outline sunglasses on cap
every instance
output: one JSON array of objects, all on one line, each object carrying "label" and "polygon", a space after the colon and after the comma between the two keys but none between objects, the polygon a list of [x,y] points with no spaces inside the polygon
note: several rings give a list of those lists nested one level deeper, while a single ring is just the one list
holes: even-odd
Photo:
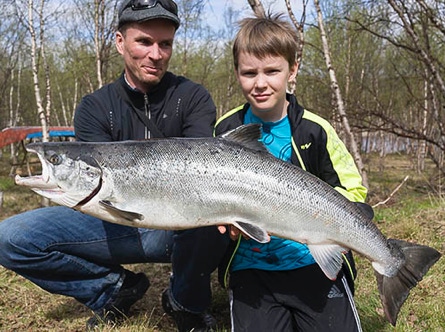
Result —
[{"label": "sunglasses on cap", "polygon": [[163,8],[177,16],[178,14],[178,8],[176,3],[171,0],[133,0],[129,2],[129,4],[125,7],[127,8],[131,7],[134,10],[142,10],[152,8],[156,6],[159,3]]}]

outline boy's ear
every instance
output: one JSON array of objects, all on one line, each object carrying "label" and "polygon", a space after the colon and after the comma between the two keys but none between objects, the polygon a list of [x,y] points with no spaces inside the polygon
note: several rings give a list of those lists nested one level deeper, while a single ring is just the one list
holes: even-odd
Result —
[{"label": "boy's ear", "polygon": [[293,66],[290,67],[290,73],[288,81],[290,82],[290,81],[294,80],[297,75],[299,66],[299,63],[297,62],[295,62]]},{"label": "boy's ear", "polygon": [[235,76],[238,82],[239,82],[239,78],[238,71],[236,68],[234,70]]}]

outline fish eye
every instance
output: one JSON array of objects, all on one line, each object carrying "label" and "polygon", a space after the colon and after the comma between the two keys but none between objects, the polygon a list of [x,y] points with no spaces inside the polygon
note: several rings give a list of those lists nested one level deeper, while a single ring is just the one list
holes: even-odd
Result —
[{"label": "fish eye", "polygon": [[55,164],[53,165],[58,165],[62,163],[62,157],[59,155],[55,153],[53,153],[48,159],[50,163]]}]

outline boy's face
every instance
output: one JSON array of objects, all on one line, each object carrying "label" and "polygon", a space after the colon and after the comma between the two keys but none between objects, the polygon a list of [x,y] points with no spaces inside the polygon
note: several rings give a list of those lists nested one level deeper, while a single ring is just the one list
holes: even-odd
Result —
[{"label": "boy's face", "polygon": [[253,113],[264,121],[277,121],[283,118],[287,113],[287,108],[286,93],[287,83],[294,79],[299,65],[295,64],[289,69],[289,64],[285,58],[281,56],[268,56],[263,59],[260,59],[248,53],[242,52],[238,58],[238,68],[235,72],[245,97],[250,104],[252,108]]}]

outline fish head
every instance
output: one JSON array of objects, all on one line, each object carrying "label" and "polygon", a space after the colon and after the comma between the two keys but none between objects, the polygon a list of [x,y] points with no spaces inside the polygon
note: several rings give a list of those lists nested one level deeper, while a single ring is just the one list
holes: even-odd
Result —
[{"label": "fish head", "polygon": [[15,184],[28,187],[33,191],[57,204],[72,207],[87,201],[99,191],[101,185],[102,173],[101,167],[95,159],[76,142],[64,142],[58,143],[52,142],[50,143],[32,143],[25,146],[28,152],[36,153],[42,165],[42,174],[33,176],[23,177],[16,175]]}]

